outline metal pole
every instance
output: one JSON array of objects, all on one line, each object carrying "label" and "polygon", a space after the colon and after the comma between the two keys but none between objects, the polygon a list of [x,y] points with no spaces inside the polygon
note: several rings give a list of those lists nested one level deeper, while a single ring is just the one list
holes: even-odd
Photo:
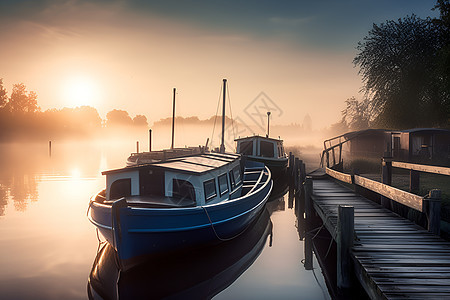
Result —
[{"label": "metal pole", "polygon": [[268,119],[267,132],[267,136],[265,137],[269,137],[269,127],[270,129],[269,125],[270,121],[270,116],[271,112],[269,110],[267,113]]},{"label": "metal pole", "polygon": [[225,111],[226,105],[225,107],[226,93],[226,85],[227,79],[223,79],[223,101],[222,120],[222,136],[220,148],[220,152],[223,153],[225,152],[224,140],[225,128]]},{"label": "metal pole", "polygon": [[172,126],[172,136],[171,149],[175,148],[174,147],[174,131],[175,115],[175,102],[176,88],[173,88],[173,109]]}]

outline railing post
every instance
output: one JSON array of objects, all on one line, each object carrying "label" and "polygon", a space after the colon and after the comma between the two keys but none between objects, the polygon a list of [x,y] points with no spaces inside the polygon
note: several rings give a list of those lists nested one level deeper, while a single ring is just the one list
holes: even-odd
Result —
[{"label": "railing post", "polygon": [[336,241],[337,243],[337,287],[340,289],[346,289],[351,287],[351,267],[352,261],[350,255],[350,251],[353,246],[354,234],[354,207],[346,205],[339,205],[338,210],[337,237]]},{"label": "railing post", "polygon": [[409,191],[412,193],[417,192],[419,191],[420,183],[420,172],[414,170],[410,170],[410,182]]},{"label": "railing post", "polygon": [[329,161],[329,151],[327,151],[326,154],[326,165],[329,169],[330,166]]},{"label": "railing post", "polygon": [[425,210],[427,216],[428,224],[428,231],[436,235],[440,235],[440,224],[441,216],[440,218],[441,206],[441,190],[437,189],[434,189],[429,192],[428,198],[424,198],[424,202],[428,203]]},{"label": "railing post", "polygon": [[[389,153],[385,152],[385,154],[382,159],[382,183],[391,186],[392,182],[392,158]],[[391,201],[388,197],[381,196],[381,205],[386,208],[392,209],[391,206]]]}]

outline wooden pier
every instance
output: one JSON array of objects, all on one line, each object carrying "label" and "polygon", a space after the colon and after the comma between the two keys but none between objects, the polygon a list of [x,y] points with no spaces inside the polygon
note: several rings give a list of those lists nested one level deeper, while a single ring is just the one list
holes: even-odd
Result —
[{"label": "wooden pier", "polygon": [[[355,283],[350,281],[353,272],[371,299],[450,299],[450,243],[431,232],[439,233],[439,229],[435,224],[436,215],[432,203],[437,202],[432,199],[406,199],[420,210],[428,212],[429,228],[425,229],[408,220],[403,218],[384,207],[355,193],[349,184],[355,184],[355,176],[337,172],[331,170],[333,177],[327,174],[324,169],[319,169],[308,176],[305,183],[305,213],[307,220],[315,211],[322,220],[323,224],[337,243],[337,286],[343,290],[350,288]],[[393,189],[383,186],[379,189],[381,195],[387,196],[391,195],[398,196]],[[357,176],[358,185],[373,185],[376,190],[378,183],[364,181],[361,177]],[[416,204],[420,201],[421,205]]]}]

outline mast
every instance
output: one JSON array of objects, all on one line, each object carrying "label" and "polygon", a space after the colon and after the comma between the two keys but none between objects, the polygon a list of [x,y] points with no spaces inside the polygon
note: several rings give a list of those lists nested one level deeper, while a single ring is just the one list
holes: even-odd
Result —
[{"label": "mast", "polygon": [[224,153],[225,151],[224,139],[225,129],[225,111],[226,105],[225,107],[226,91],[226,85],[227,79],[223,79],[223,101],[222,120],[222,136],[220,148],[220,153]]},{"label": "mast", "polygon": [[172,126],[172,132],[171,149],[175,148],[174,147],[174,131],[175,115],[175,102],[176,88],[173,88],[173,109]]},{"label": "mast", "polygon": [[269,131],[270,117],[271,112],[269,110],[267,113],[268,118],[267,125],[267,133],[266,137],[269,137]]}]

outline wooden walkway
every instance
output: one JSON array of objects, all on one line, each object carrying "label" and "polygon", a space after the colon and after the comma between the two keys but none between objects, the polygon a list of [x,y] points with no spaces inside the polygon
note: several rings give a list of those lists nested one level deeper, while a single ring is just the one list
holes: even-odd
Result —
[{"label": "wooden walkway", "polygon": [[309,174],[313,177],[313,192],[311,196],[315,210],[321,218],[326,228],[336,241],[337,212],[339,205],[350,205],[354,207],[355,240],[351,253],[355,274],[361,284],[372,299],[450,299],[450,243],[430,233],[426,230],[410,221],[357,194],[337,181],[325,175],[323,171]]}]

